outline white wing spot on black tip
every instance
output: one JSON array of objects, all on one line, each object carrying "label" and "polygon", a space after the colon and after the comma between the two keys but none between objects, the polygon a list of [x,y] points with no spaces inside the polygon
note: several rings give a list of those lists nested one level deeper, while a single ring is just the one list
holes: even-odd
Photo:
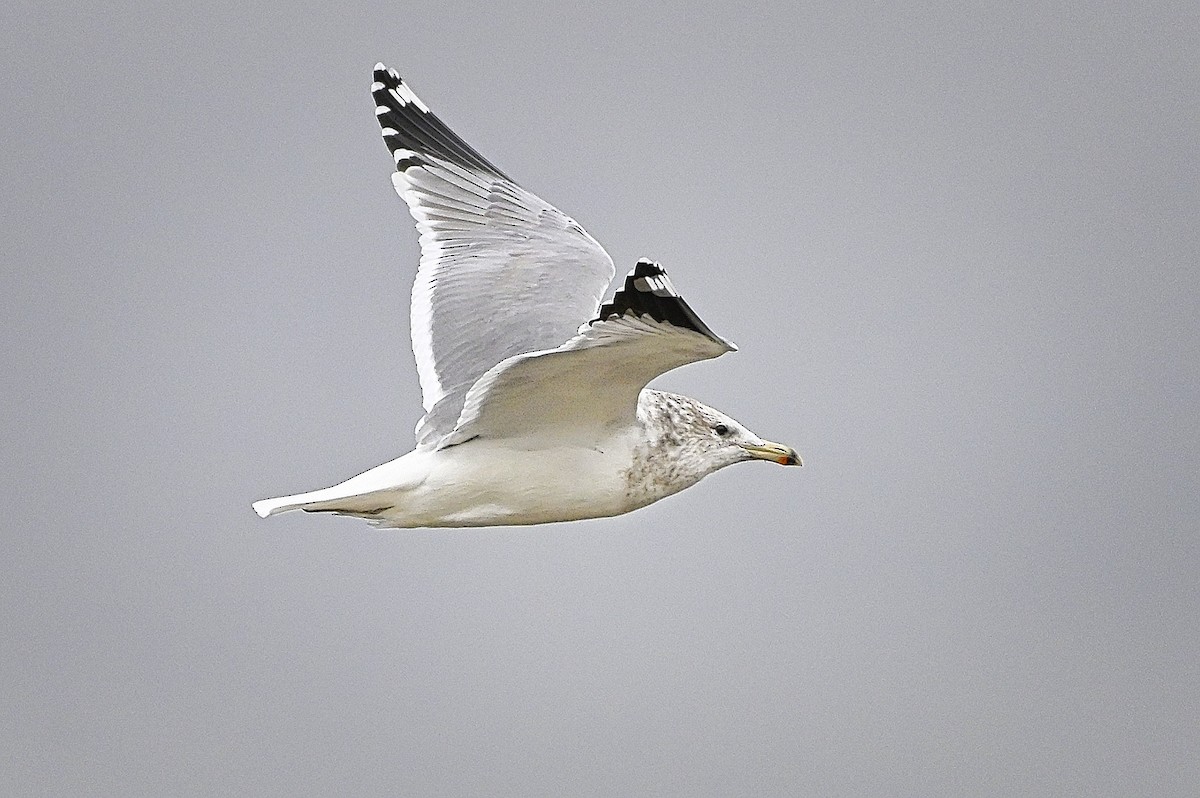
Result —
[{"label": "white wing spot on black tip", "polygon": [[727,343],[706,325],[674,289],[661,266],[657,263],[643,258],[637,262],[634,269],[626,278],[622,289],[616,292],[612,300],[601,307],[595,321],[602,321],[631,312],[636,315],[648,315],[656,321],[695,331],[721,343]]},{"label": "white wing spot on black tip", "polygon": [[665,274],[656,276],[636,278],[634,282],[635,287],[640,291],[648,291],[659,297],[677,297],[679,296]]},{"label": "white wing spot on black tip", "polygon": [[437,118],[394,70],[380,65],[375,71],[371,90],[378,122],[383,130],[383,138],[401,171],[409,167],[443,161],[500,179],[508,179],[503,173],[459,137]]},{"label": "white wing spot on black tip", "polygon": [[395,91],[402,100],[414,106],[424,113],[428,113],[429,110],[407,84],[402,82],[396,87]]}]

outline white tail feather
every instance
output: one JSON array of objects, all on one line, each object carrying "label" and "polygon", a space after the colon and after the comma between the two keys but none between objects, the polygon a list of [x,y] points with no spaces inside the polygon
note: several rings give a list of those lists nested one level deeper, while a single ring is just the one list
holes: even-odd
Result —
[{"label": "white tail feather", "polygon": [[306,503],[303,499],[304,495],[258,500],[251,505],[254,510],[262,519],[278,513],[300,508]]},{"label": "white tail feather", "polygon": [[371,514],[395,501],[395,497],[373,491],[363,492],[355,490],[347,491],[343,484],[333,487],[301,494],[257,501],[252,504],[254,511],[263,518],[279,513],[297,509],[338,512],[349,514]]},{"label": "white tail feather", "polygon": [[331,487],[294,495],[260,500],[252,503],[253,510],[262,518],[283,512],[298,509],[371,515],[383,508],[390,508],[400,500],[400,495],[415,482],[405,469],[412,469],[414,452],[404,457],[377,467]]},{"label": "white tail feather", "polygon": [[316,505],[321,504],[323,509],[335,509],[326,504],[349,499],[356,496],[356,492],[347,493],[340,485],[305,493],[257,501],[252,504],[254,511],[262,518],[290,510],[312,508]]}]

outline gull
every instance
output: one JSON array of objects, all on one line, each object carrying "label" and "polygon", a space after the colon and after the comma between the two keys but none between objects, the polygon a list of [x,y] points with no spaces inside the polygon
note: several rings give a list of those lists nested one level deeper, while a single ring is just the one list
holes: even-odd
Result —
[{"label": "gull", "polygon": [[679,492],[725,466],[752,459],[801,466],[794,448],[762,439],[731,417],[690,398],[645,387],[652,379],[674,368],[734,351],[736,346],[710,329],[680,296],[658,262],[640,259],[608,303],[600,301],[615,273],[612,258],[576,221],[517,184],[447,127],[391,68],[376,64],[371,89],[376,115],[395,166],[391,181],[417,224],[421,256],[411,297],[411,337],[425,413],[417,425],[414,451],[328,488],[252,503],[261,518],[292,509],[359,517],[384,527],[403,528],[540,524],[620,515]]}]

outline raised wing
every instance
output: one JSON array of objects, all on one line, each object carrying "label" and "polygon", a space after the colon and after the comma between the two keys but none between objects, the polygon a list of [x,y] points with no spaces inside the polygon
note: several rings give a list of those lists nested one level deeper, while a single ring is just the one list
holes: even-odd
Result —
[{"label": "raised wing", "polygon": [[419,99],[394,71],[380,64],[375,66],[372,90],[382,134],[397,166],[392,182],[416,221],[422,253],[411,299],[411,336],[426,414],[417,427],[418,445],[432,445],[452,430],[461,413],[467,391],[488,369],[515,355],[559,347],[593,314],[615,271],[610,256],[577,222],[516,184],[449,129]]},{"label": "raised wing", "polygon": [[515,355],[491,369],[471,387],[455,431],[442,440],[442,448],[480,437],[572,440],[583,444],[604,437],[607,430],[634,423],[639,393],[649,381],[660,374],[690,362],[714,358],[737,347],[711,330],[675,291],[661,266],[643,259],[627,277],[623,287],[577,335],[553,350]]}]

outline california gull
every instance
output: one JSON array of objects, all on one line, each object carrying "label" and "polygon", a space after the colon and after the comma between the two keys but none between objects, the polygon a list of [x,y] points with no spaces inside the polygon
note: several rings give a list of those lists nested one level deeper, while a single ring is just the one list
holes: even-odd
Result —
[{"label": "california gull", "polygon": [[762,439],[734,419],[691,398],[646,388],[654,377],[688,363],[717,357],[737,347],[710,329],[682,299],[659,264],[641,259],[609,302],[600,301],[615,272],[610,256],[577,222],[514,182],[442,123],[391,68],[377,64],[371,89],[383,137],[396,164],[392,182],[417,223],[421,256],[411,299],[411,335],[425,413],[416,428],[416,447],[410,453],[329,488],[253,503],[260,517],[293,509],[361,517],[386,527],[454,527],[544,523],[619,515],[674,494],[720,468],[746,460],[766,460],[785,465],[802,464],[793,448]]}]

